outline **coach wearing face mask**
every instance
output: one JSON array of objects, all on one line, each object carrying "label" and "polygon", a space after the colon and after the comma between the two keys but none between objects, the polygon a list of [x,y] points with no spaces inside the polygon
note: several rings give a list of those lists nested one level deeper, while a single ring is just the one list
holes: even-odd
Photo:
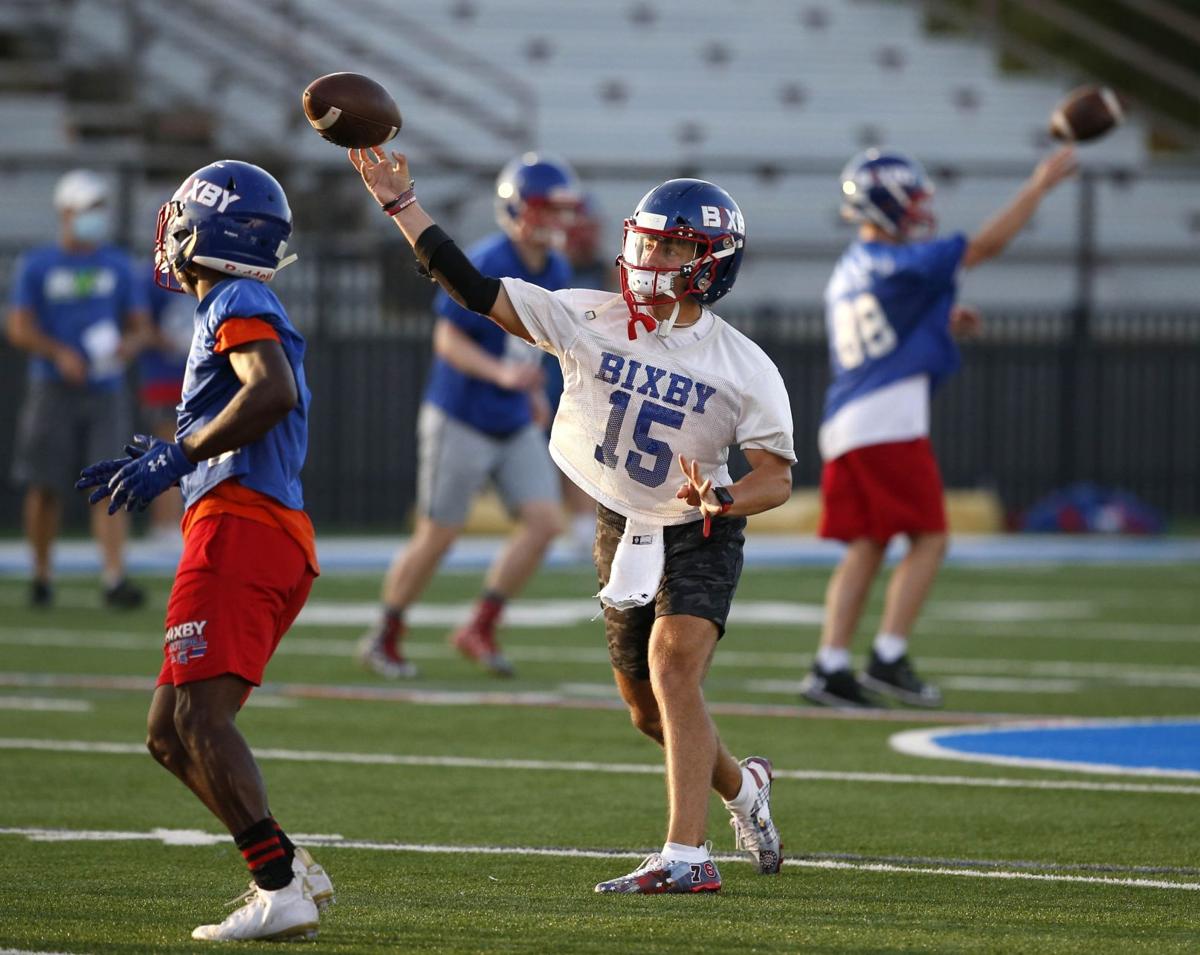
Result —
[{"label": "coach wearing face mask", "polygon": [[[125,363],[151,335],[144,282],[138,279],[128,254],[108,242],[111,222],[111,191],[105,179],[89,170],[74,170],[59,179],[53,197],[58,219],[58,243],[31,250],[18,261],[13,278],[7,333],[12,345],[30,354],[28,389],[18,422],[12,477],[25,488],[24,525],[32,551],[31,605],[45,607],[53,602],[51,548],[59,526],[63,495],[70,492],[81,462],[99,459],[130,440],[131,420],[124,378]],[[111,607],[130,608],[141,604],[144,594],[125,578],[124,557],[127,520],[110,520],[100,505],[91,514],[92,531],[102,553],[104,603]]]}]

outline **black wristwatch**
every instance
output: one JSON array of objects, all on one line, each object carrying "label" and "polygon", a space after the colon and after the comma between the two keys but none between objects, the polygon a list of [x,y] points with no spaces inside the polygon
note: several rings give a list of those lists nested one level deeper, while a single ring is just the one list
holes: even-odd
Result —
[{"label": "black wristwatch", "polygon": [[725,486],[714,486],[710,489],[720,506],[722,514],[728,512],[734,504],[734,498]]}]

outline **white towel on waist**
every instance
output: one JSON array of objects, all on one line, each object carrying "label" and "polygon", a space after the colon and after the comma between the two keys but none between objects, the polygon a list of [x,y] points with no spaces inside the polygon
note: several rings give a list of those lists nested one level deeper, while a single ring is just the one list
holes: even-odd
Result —
[{"label": "white towel on waist", "polygon": [[655,598],[664,571],[665,555],[662,526],[638,522],[627,518],[623,534],[614,554],[608,584],[597,594],[603,606],[623,610],[648,604]]}]

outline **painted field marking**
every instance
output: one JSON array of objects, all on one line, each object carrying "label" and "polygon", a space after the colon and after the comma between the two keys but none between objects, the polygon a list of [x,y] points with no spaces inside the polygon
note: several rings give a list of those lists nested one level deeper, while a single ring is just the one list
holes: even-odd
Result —
[{"label": "painted field marking", "polygon": [[[1035,600],[1008,600],[1004,601],[942,601],[931,605],[930,613],[945,620],[1023,623],[1050,620],[1089,620],[1095,616],[1095,606],[1087,601]],[[548,628],[589,623],[596,617],[600,605],[594,599],[567,599],[515,600],[505,605],[505,623],[511,627]],[[805,627],[819,627],[825,615],[822,604],[790,601],[742,600],[733,603],[729,623]],[[379,620],[380,609],[377,602],[342,602],[315,600],[307,602],[295,625],[333,627],[373,625]],[[469,618],[474,604],[468,602],[455,603],[415,604],[405,615],[410,626],[459,626]]]},{"label": "painted field marking", "polygon": [[93,707],[92,703],[85,700],[21,696],[0,696],[0,710],[11,710],[37,712],[68,712],[83,713],[90,712]]},{"label": "painted field marking", "polygon": [[[955,748],[942,742],[941,737],[985,737],[996,734],[1031,733],[1062,731],[1118,729],[1141,727],[1162,727],[1167,729],[1182,726],[1190,729],[1198,725],[1195,717],[1161,717],[1153,718],[1078,719],[1073,718],[1011,722],[1000,725],[969,727],[956,726],[900,732],[889,738],[889,746],[895,751],[912,756],[1056,771],[1192,779],[1200,779],[1200,769],[1134,765],[1117,762],[1097,762],[1025,755],[984,752]],[[1172,748],[1171,756],[1185,755],[1192,751]]]},{"label": "painted field marking", "polygon": [[[258,693],[293,699],[356,702],[379,702],[433,706],[494,706],[557,709],[625,711],[625,703],[614,697],[574,696],[552,690],[516,691],[473,691],[432,689],[373,684],[324,684],[268,683]],[[1031,715],[973,711],[826,708],[794,704],[728,701],[709,701],[708,708],[713,715],[829,721],[859,721],[907,723],[955,723],[972,724],[1029,719]],[[48,689],[78,689],[148,693],[154,692],[155,679],[142,676],[104,676],[98,675],[0,672],[0,686]]]},{"label": "painted field marking", "polygon": [[[1030,661],[1024,659],[921,657],[922,670],[935,673],[1102,680],[1138,686],[1150,686],[1200,688],[1200,668],[1119,663],[1098,663],[1064,660]],[[603,646],[587,647],[506,643],[505,654],[517,662],[608,665],[608,655]],[[812,664],[813,654],[722,649],[714,657],[714,668],[793,668],[801,673]],[[16,628],[0,626],[0,645],[80,649],[81,631],[49,628]],[[351,641],[287,635],[280,644],[280,654],[325,657],[348,657],[354,652]],[[160,639],[152,633],[142,636],[113,632],[87,633],[88,648],[145,652],[160,647]],[[406,640],[405,654],[416,659],[443,659],[455,656],[443,641]],[[777,692],[795,692],[797,688],[790,686]]]},{"label": "painted field marking", "polygon": [[73,955],[73,953],[52,952],[44,950],[25,950],[6,948],[0,950],[0,955]]},{"label": "painted field marking", "polygon": [[[941,676],[937,683],[944,689],[964,690],[976,692],[1025,693],[1035,694],[1054,693],[1079,693],[1087,689],[1084,681],[1059,678],[1032,678],[977,676]],[[745,686],[749,692],[767,694],[798,694],[802,686],[802,680],[747,680]],[[922,669],[937,672],[933,668],[923,667]]]},{"label": "painted field marking", "polygon": [[[785,859],[785,864],[791,867],[883,873],[899,873],[995,879],[1057,882],[1169,890],[1200,891],[1200,882],[1139,878],[1123,878],[1030,871],[1026,869],[970,868],[950,860],[952,864],[934,866],[899,864],[891,862],[860,862],[845,858],[815,858],[802,856]],[[466,855],[502,855],[592,859],[637,858],[644,856],[647,851],[599,850],[546,847],[397,843],[346,839],[340,836],[305,836],[297,833],[293,838],[308,845],[371,851]],[[173,830],[158,829],[147,832],[105,831],[78,831],[50,829],[0,828],[0,836],[22,836],[33,841],[115,841],[160,840],[169,845],[205,845],[229,843],[228,834],[210,834],[195,830],[184,830],[176,837]],[[743,854],[714,853],[714,858],[721,863],[747,861]]]},{"label": "painted field marking", "polygon": [[[519,759],[292,750],[279,748],[254,748],[254,756],[264,760],[338,764],[559,772],[662,776],[662,764]],[[984,788],[1159,794],[1200,796],[1200,786],[1165,783],[1100,782],[1084,780],[1046,780],[938,775],[773,769],[776,778],[816,782],[854,782],[879,784],[956,786]],[[120,742],[99,742],[20,738],[0,738],[0,750],[146,756],[145,745]]]}]

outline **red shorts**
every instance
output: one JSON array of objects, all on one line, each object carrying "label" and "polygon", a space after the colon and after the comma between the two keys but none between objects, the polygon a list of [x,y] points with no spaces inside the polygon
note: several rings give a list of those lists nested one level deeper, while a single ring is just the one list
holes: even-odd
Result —
[{"label": "red shorts", "polygon": [[847,541],[868,538],[884,543],[897,534],[944,533],[947,529],[940,473],[928,437],[914,440],[874,445],[852,450],[825,464],[822,476],[822,514],[818,532],[821,537]]},{"label": "red shorts", "polygon": [[314,578],[303,550],[286,532],[259,522],[228,514],[219,514],[198,520],[189,530],[168,603],[165,626],[164,662],[156,685],[180,685],[233,673],[254,685],[260,685],[267,662],[306,601]]}]

